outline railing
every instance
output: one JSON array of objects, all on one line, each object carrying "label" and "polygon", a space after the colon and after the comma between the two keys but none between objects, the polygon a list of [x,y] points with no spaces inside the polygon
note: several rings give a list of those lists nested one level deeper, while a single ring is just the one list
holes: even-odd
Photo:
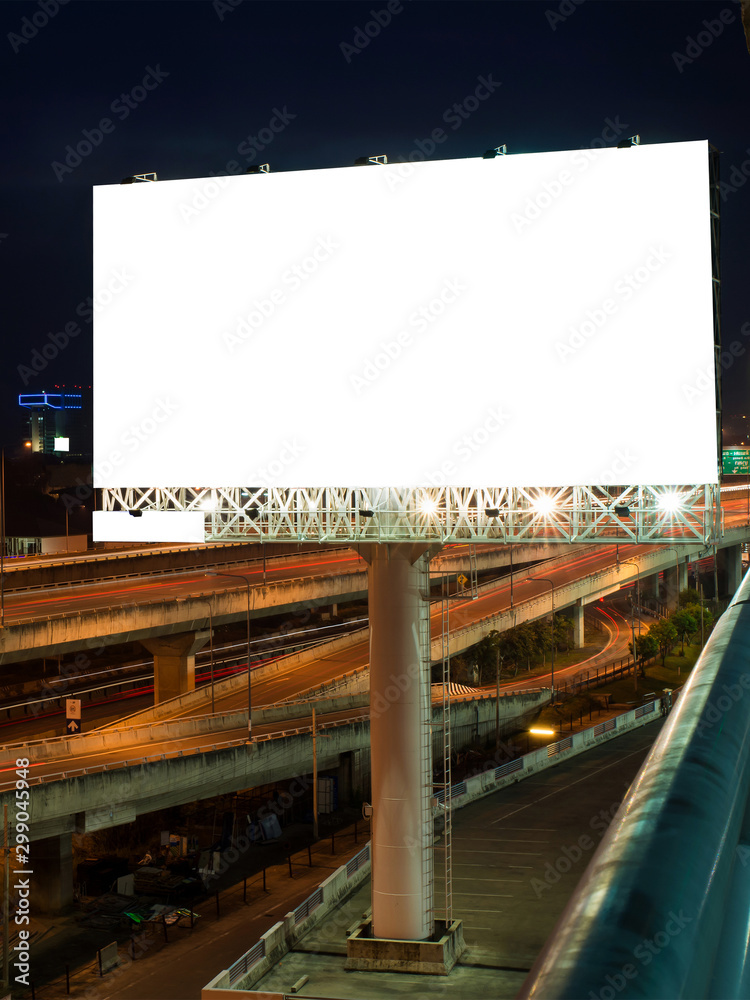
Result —
[{"label": "railing", "polygon": [[[750,575],[746,575],[732,603],[719,621],[681,695],[679,704],[660,734],[519,995],[519,1000],[595,997],[743,998],[750,996],[750,965],[747,960],[750,834]],[[604,734],[611,719],[595,728]],[[635,710],[646,716],[648,705]]]}]

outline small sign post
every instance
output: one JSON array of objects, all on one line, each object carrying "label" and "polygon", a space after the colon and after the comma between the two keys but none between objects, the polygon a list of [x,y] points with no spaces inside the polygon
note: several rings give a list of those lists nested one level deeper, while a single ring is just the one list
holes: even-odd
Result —
[{"label": "small sign post", "polygon": [[66,699],[66,735],[73,735],[81,732],[81,699]]}]

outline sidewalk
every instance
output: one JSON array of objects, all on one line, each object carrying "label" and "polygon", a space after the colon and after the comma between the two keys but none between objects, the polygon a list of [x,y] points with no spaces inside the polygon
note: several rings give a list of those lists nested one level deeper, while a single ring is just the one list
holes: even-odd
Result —
[{"label": "sidewalk", "polygon": [[[368,825],[360,820],[356,844],[353,824],[336,833],[333,852],[330,838],[317,842],[310,850],[313,867],[309,867],[307,850],[292,856],[292,878],[287,862],[267,868],[265,893],[262,873],[247,881],[247,902],[243,902],[243,882],[219,894],[219,917],[213,895],[192,907],[200,917],[193,926],[168,926],[166,943],[161,925],[152,925],[147,936],[136,939],[135,960],[129,957],[130,944],[120,936],[120,965],[100,978],[95,951],[116,938],[113,932],[80,927],[76,921],[79,912],[50,921],[50,929],[31,948],[31,976],[36,1000],[61,1000],[67,996],[97,1000],[116,998],[131,1000],[199,1000],[202,987],[250,948],[269,927],[304,900],[318,885],[362,848],[369,838]],[[32,996],[31,990],[13,983],[11,967],[12,998],[23,1000]],[[65,963],[70,965],[70,994],[66,994]]]}]

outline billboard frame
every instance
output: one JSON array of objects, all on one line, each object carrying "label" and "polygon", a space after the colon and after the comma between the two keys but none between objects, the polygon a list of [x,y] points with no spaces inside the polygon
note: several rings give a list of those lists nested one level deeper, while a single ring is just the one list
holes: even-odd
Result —
[{"label": "billboard frame", "polygon": [[378,542],[475,543],[513,544],[537,542],[717,545],[724,531],[721,497],[722,446],[720,212],[719,151],[709,142],[709,186],[717,459],[716,483],[617,486],[599,485],[556,487],[337,487],[111,487],[101,489],[101,511],[204,511],[206,541],[316,541],[321,543],[350,544]]}]

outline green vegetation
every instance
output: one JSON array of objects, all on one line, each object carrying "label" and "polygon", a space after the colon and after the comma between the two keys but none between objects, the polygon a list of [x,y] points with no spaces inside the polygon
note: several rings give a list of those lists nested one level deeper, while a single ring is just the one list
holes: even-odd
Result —
[{"label": "green vegetation", "polygon": [[[552,645],[552,629],[548,619],[540,619],[519,625],[503,632],[492,631],[465,653],[451,658],[453,679],[460,683],[472,683],[475,667],[479,686],[495,682],[498,661],[502,677],[515,676],[521,668],[528,677],[534,667],[549,663]],[[571,650],[573,635],[573,624],[565,615],[555,614],[554,623],[554,633],[556,664],[565,665],[576,662],[588,655],[585,650]]]},{"label": "green vegetation", "polygon": [[[664,668],[669,655],[678,641],[681,641],[681,654],[685,654],[685,642],[695,640],[705,642],[713,628],[714,618],[711,610],[702,603],[696,591],[689,589],[680,592],[678,609],[667,616],[659,619],[651,625],[646,633],[635,640],[635,654],[640,664],[641,677],[645,677],[645,662],[659,654]],[[632,641],[629,645],[630,653],[634,654],[634,647]]]}]

